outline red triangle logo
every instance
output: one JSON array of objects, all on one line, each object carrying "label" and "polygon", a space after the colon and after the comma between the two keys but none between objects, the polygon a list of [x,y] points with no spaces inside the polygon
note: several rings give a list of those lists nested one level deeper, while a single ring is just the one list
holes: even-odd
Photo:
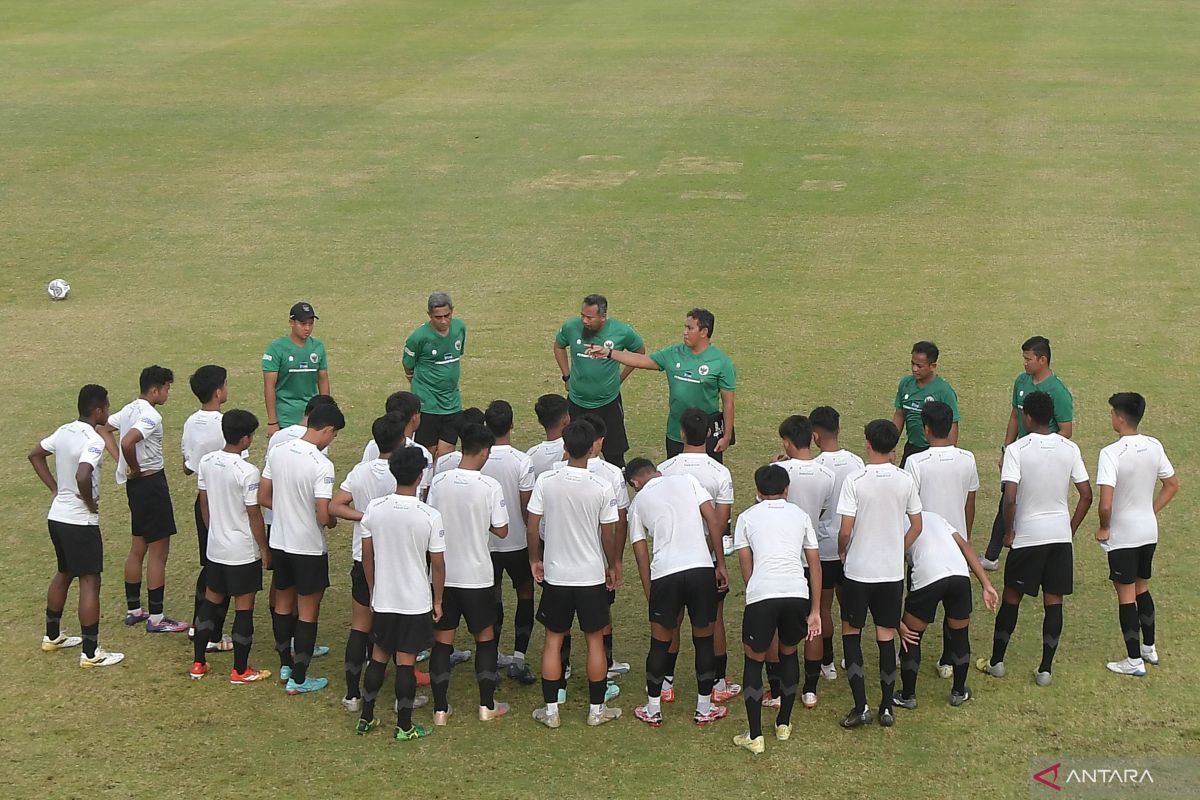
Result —
[{"label": "red triangle logo", "polygon": [[1057,791],[1061,791],[1062,787],[1057,784],[1059,769],[1061,766],[1061,761],[1049,767],[1034,774],[1032,779]]}]

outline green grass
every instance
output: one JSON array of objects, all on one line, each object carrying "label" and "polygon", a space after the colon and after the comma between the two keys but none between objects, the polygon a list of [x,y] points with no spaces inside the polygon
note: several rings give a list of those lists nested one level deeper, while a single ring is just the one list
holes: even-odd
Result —
[{"label": "green grass", "polygon": [[[1198,10],[1184,3],[1091,3],[579,2],[95,2],[10,2],[0,7],[0,269],[10,454],[0,462],[5,498],[0,734],[11,796],[381,795],[464,796],[834,795],[853,785],[865,796],[1025,795],[1031,759],[1195,754],[1200,744],[1200,700],[1189,677],[1200,651],[1190,632],[1200,560],[1186,538],[1200,520],[1187,477],[1196,471],[1200,440],[1185,416],[1199,363],[1192,285],[1197,247]],[[403,384],[399,350],[431,289],[450,289],[472,332],[462,387],[470,404],[505,396],[519,408],[517,443],[536,442],[532,399],[561,387],[550,352],[551,336],[585,292],[602,291],[653,347],[677,340],[685,309],[705,304],[717,314],[716,339],[739,366],[738,445],[730,456],[742,508],[751,498],[751,470],[778,449],[772,432],[781,417],[828,401],[842,410],[850,446],[864,421],[887,415],[913,340],[934,338],[963,408],[962,443],[981,457],[980,537],[997,498],[996,458],[1022,339],[1039,332],[1053,339],[1056,367],[1076,394],[1076,434],[1090,468],[1109,435],[1105,399],[1114,390],[1139,389],[1151,402],[1145,430],[1163,439],[1184,481],[1184,494],[1165,515],[1155,582],[1163,665],[1141,682],[1110,677],[1102,663],[1121,654],[1113,594],[1089,521],[1078,536],[1077,575],[1052,689],[1033,688],[1041,613],[1026,603],[1003,682],[973,680],[978,699],[954,712],[939,702],[945,686],[926,664],[921,707],[889,731],[841,732],[835,721],[850,706],[845,681],[825,688],[819,709],[798,715],[796,739],[754,761],[728,744],[745,712],[709,730],[693,731],[681,701],[658,732],[628,720],[594,731],[582,726],[582,677],[574,679],[565,729],[551,734],[528,719],[540,690],[504,684],[515,717],[486,727],[467,718],[413,746],[355,737],[334,691],[292,700],[276,688],[187,681],[188,651],[177,637],[152,638],[119,625],[128,512],[105,464],[103,525],[108,546],[102,640],[129,660],[104,674],[81,673],[73,657],[36,651],[51,553],[43,522],[47,497],[23,459],[28,447],[69,417],[78,385],[98,380],[122,403],[135,396],[138,369],[153,361],[173,367],[180,381],[164,412],[180,531],[169,568],[168,611],[185,615],[197,564],[176,440],[192,404],[185,377],[203,362],[230,368],[233,406],[262,412],[258,356],[300,296],[317,306],[334,388],[351,424],[333,452],[341,476],[354,463],[385,395]],[[335,652],[317,671],[338,681],[348,604],[348,526],[330,535],[336,582],[324,606],[320,639]],[[627,384],[633,454],[659,452],[665,412],[665,381],[645,372]],[[618,655],[636,665],[618,705],[632,712],[647,641],[643,599],[630,587],[616,605]],[[43,285],[59,275],[74,285],[68,303],[49,303]],[[270,665],[269,620],[260,608],[255,661]],[[451,700],[470,710],[473,681],[460,669]],[[977,652],[987,649],[991,617],[981,613],[972,638]],[[741,588],[730,601],[730,637],[737,641]]]}]

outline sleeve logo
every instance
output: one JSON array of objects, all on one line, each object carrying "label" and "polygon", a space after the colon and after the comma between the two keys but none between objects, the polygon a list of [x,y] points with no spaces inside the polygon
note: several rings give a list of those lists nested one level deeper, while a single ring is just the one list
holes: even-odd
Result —
[{"label": "sleeve logo", "polygon": [[267,361],[274,361],[274,359],[272,355],[268,353],[264,353],[262,357],[262,360]]},{"label": "sleeve logo", "polygon": [[333,477],[324,477],[323,479],[323,483],[326,484],[331,485],[335,482]]}]

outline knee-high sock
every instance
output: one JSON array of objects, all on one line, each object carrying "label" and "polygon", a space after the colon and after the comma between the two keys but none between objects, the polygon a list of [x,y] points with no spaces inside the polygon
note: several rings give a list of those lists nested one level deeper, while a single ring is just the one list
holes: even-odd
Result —
[{"label": "knee-high sock", "polygon": [[361,718],[369,722],[374,718],[375,706],[378,695],[384,682],[387,665],[386,662],[379,662],[372,659],[367,666],[363,680],[362,694],[363,702]]},{"label": "knee-high sock", "polygon": [[213,618],[215,614],[215,605],[204,598],[201,603],[194,621],[195,629],[193,640],[194,654],[194,661],[200,663],[206,663],[206,648],[210,640],[210,635],[213,625]]},{"label": "knee-high sock", "polygon": [[646,682],[648,698],[660,698],[668,660],[668,650],[670,642],[651,638],[646,663]]},{"label": "knee-high sock", "polygon": [[829,635],[822,638],[822,656],[821,663],[826,666],[834,664],[834,643],[833,636]]},{"label": "knee-high sock", "polygon": [[234,669],[240,673],[245,671],[248,667],[249,655],[252,647],[254,631],[253,610],[235,610],[235,614],[232,632],[234,659]]},{"label": "knee-high sock", "polygon": [[480,706],[490,709],[494,709],[495,705],[494,695],[500,678],[497,669],[498,647],[498,640],[494,638],[488,641],[477,642],[475,664],[476,676],[480,694]]},{"label": "knee-high sock", "polygon": [[952,665],[952,658],[950,640],[951,636],[950,632],[949,619],[944,616],[942,627],[943,638],[942,641],[942,653],[938,662],[939,665]]},{"label": "knee-high sock", "polygon": [[570,664],[572,641],[572,636],[568,633],[563,639],[562,647],[560,653],[562,668],[561,678],[557,687],[565,690],[567,685],[566,672]]},{"label": "knee-high sock", "polygon": [[450,657],[454,647],[450,644],[444,644],[439,642],[434,644],[429,661],[429,671],[435,711],[448,711],[448,690],[450,679]]},{"label": "knee-high sock", "polygon": [[397,726],[402,730],[412,730],[412,712],[414,704],[416,689],[416,679],[413,665],[400,665],[396,667],[395,690],[398,705]]},{"label": "knee-high sock", "polygon": [[856,710],[861,711],[867,708],[867,703],[865,687],[865,676],[863,655],[861,643],[861,633],[842,635],[843,651],[845,656],[847,676],[852,692]]},{"label": "knee-high sock", "polygon": [[1019,604],[1011,604],[1003,601],[996,617],[993,639],[993,645],[990,663],[994,665],[1003,661],[1012,634],[1017,624]]},{"label": "knee-high sock", "polygon": [[194,606],[192,622],[193,628],[197,627],[200,616],[201,608],[206,598],[206,589],[207,585],[206,576],[206,567],[202,564],[196,581],[194,599]]},{"label": "knee-high sock", "polygon": [[1140,644],[1140,630],[1137,603],[1128,603],[1118,605],[1118,620],[1129,659],[1141,659]]},{"label": "knee-high sock", "polygon": [[803,693],[816,693],[821,672],[821,661],[818,659],[806,659],[804,661],[804,676]]},{"label": "knee-high sock", "polygon": [[664,680],[664,686],[669,686],[673,687],[675,674],[677,665],[678,651],[673,652],[668,652],[668,657]]},{"label": "knee-high sock", "polygon": [[611,632],[603,635],[603,641],[605,653],[606,654],[607,666],[611,668],[614,662],[613,655],[613,635]]},{"label": "knee-high sock", "polygon": [[800,677],[799,652],[794,652],[789,655],[781,655],[780,666],[781,703],[776,721],[776,725],[786,725],[790,723]]},{"label": "knee-high sock", "polygon": [[1053,660],[1060,641],[1063,625],[1063,605],[1046,605],[1044,609],[1042,658],[1039,668],[1039,672],[1051,672]]},{"label": "knee-high sock", "polygon": [[533,628],[534,616],[534,602],[532,598],[526,599],[518,598],[514,627],[515,637],[514,651],[523,654],[527,652]]},{"label": "knee-high sock", "polygon": [[1149,591],[1136,595],[1136,603],[1138,610],[1142,634],[1142,643],[1148,647],[1153,646],[1155,642],[1155,607],[1153,599]]},{"label": "knee-high sock", "polygon": [[296,618],[290,615],[281,614],[273,610],[271,610],[272,625],[275,644],[281,667],[292,667],[294,662],[291,650],[295,630]]},{"label": "knee-high sock", "polygon": [[214,625],[210,641],[217,642],[221,640],[230,604],[230,597],[226,596],[221,603],[216,605],[214,620]]},{"label": "knee-high sock", "polygon": [[773,698],[780,698],[782,691],[779,674],[780,662],[767,660],[765,663],[765,670],[768,684]]},{"label": "knee-high sock", "polygon": [[698,695],[703,696],[711,695],[716,676],[714,670],[713,635],[692,638],[695,649],[695,664],[697,676]]},{"label": "knee-high sock", "polygon": [[359,630],[351,629],[347,641],[344,657],[344,667],[346,683],[346,698],[355,698],[360,696],[359,684],[362,671],[368,658],[370,634]]},{"label": "knee-high sock", "polygon": [[503,627],[504,617],[504,605],[502,596],[498,596],[495,603],[495,616],[496,620],[494,624],[494,639],[497,643],[497,649],[499,652],[499,644]]},{"label": "knee-high sock", "polygon": [[307,670],[311,662],[315,646],[318,626],[317,622],[296,621],[295,625],[294,646],[294,664],[291,678],[298,684],[305,683],[307,676]]},{"label": "knee-high sock", "polygon": [[966,683],[971,655],[971,649],[968,628],[950,629],[951,651],[951,662],[953,669],[953,691],[960,694],[964,693],[966,689]]},{"label": "knee-high sock", "polygon": [[744,670],[742,680],[750,737],[757,738],[762,736],[761,722],[763,691],[763,662],[746,655],[744,662]]},{"label": "knee-high sock", "polygon": [[916,644],[909,644],[901,656],[901,677],[902,683],[901,696],[905,698],[914,698],[921,659],[921,643],[919,639]]},{"label": "knee-high sock", "polygon": [[890,640],[877,642],[880,658],[879,670],[881,691],[881,710],[891,709],[893,705],[893,700],[897,667],[896,652],[896,644],[894,639]]},{"label": "knee-high sock", "polygon": [[723,653],[714,656],[714,672],[717,681],[721,681],[725,679],[728,668],[728,653]]}]

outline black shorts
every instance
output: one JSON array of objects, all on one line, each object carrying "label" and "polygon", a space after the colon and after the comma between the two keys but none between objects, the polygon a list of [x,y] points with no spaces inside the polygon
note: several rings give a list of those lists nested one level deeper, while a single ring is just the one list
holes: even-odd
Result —
[{"label": "black shorts", "polygon": [[748,604],[744,608],[742,627],[743,643],[756,653],[767,652],[774,637],[778,632],[780,645],[791,647],[805,639],[807,634],[807,619],[810,609],[810,600],[806,598],[790,597],[767,599]]},{"label": "black shorts", "polygon": [[682,612],[686,608],[692,627],[705,627],[715,622],[717,601],[715,568],[696,568],[674,573],[651,581],[649,601],[649,621],[672,631],[678,626]]},{"label": "black shorts", "polygon": [[528,549],[524,548],[519,550],[503,552],[490,552],[494,573],[494,585],[499,588],[503,575],[507,572],[514,590],[528,585],[534,580],[529,563]]},{"label": "black shorts", "polygon": [[443,441],[453,445],[457,443],[462,422],[462,411],[442,415],[422,412],[420,425],[412,438],[417,442],[433,452],[438,442]]},{"label": "black shorts", "polygon": [[568,400],[568,412],[571,419],[575,420],[580,419],[583,414],[595,414],[604,422],[606,429],[602,451],[605,461],[623,469],[625,465],[624,455],[629,450],[629,445],[624,420],[623,403],[620,393],[614,400],[598,408],[585,408]]},{"label": "black shorts", "polygon": [[433,624],[438,631],[455,630],[464,617],[469,632],[475,635],[496,624],[496,614],[495,599],[492,588],[463,588],[446,586],[444,590],[442,604],[442,618]]},{"label": "black shorts", "polygon": [[561,634],[570,632],[577,614],[580,628],[584,633],[598,632],[610,623],[611,615],[607,589],[604,583],[591,586],[556,586],[543,582],[541,596],[536,618],[548,631]]},{"label": "black shorts", "polygon": [[205,525],[201,511],[200,497],[197,495],[194,505],[194,519],[197,531],[199,554],[199,562],[202,568],[208,564],[207,550],[208,536],[208,527]]},{"label": "black shorts", "polygon": [[902,453],[902,457],[899,464],[900,468],[904,467],[908,458],[916,454],[930,450],[930,445],[918,446],[906,441]]},{"label": "black shorts", "polygon": [[329,579],[328,554],[316,555],[293,554],[271,547],[273,577],[272,585],[275,590],[295,589],[298,595],[310,595],[322,592],[330,585]]},{"label": "black shorts", "polygon": [[904,580],[873,583],[856,581],[849,578],[843,579],[840,603],[842,621],[856,628],[863,628],[866,622],[868,611],[876,627],[898,628],[901,616]]},{"label": "black shorts", "polygon": [[72,524],[48,519],[49,535],[55,551],[57,562],[57,571],[72,577],[101,574],[103,566],[103,543],[99,526]]},{"label": "black shorts", "polygon": [[256,593],[263,588],[261,559],[251,563],[240,565],[227,565],[212,561],[205,566],[205,579],[209,590],[227,597]]},{"label": "black shorts", "polygon": [[1110,572],[1109,579],[1114,582],[1122,584],[1134,584],[1138,579],[1147,580],[1152,577],[1152,563],[1157,543],[1150,543],[1139,547],[1111,550],[1107,553]]},{"label": "black shorts", "polygon": [[370,607],[371,603],[370,591],[367,582],[364,569],[361,561],[354,559],[350,573],[352,593],[352,598],[354,602],[361,606]]},{"label": "black shorts", "polygon": [[1004,574],[1005,589],[1013,589],[1029,596],[1037,596],[1039,592],[1057,595],[1070,595],[1073,591],[1073,551],[1071,542],[1058,542],[1047,544],[1011,549],[1006,560]]},{"label": "black shorts", "polygon": [[388,653],[406,653],[415,655],[432,646],[434,626],[431,613],[417,614],[404,614],[375,611],[373,615],[373,624],[372,633],[375,644]]},{"label": "black shorts", "polygon": [[131,520],[131,534],[142,538],[147,542],[154,542],[171,536],[177,533],[170,492],[165,472],[161,470],[151,475],[127,480],[125,485]]},{"label": "black shorts", "polygon": [[973,607],[971,582],[967,576],[948,576],[919,589],[908,592],[905,604],[905,613],[927,623],[934,621],[939,603],[944,607],[946,619],[964,620],[969,619]]},{"label": "black shorts", "polygon": [[832,590],[841,585],[845,582],[844,571],[844,565],[840,559],[835,559],[831,560],[821,560],[822,574],[822,592]]}]

